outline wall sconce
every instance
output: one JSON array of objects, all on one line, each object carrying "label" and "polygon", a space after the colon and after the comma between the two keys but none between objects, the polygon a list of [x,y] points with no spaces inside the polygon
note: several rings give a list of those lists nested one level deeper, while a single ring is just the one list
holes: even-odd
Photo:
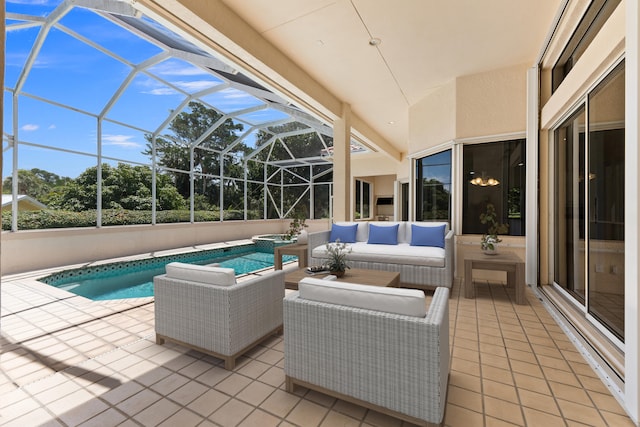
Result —
[{"label": "wall sconce", "polygon": [[484,172],[483,172],[481,177],[476,177],[470,180],[469,183],[473,185],[484,187],[489,186],[496,186],[500,184],[500,182],[496,179],[491,177],[487,178]]}]

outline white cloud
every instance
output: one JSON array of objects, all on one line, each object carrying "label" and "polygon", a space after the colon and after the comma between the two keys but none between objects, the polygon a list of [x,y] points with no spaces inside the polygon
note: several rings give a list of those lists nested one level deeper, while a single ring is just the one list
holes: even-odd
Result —
[{"label": "white cloud", "polygon": [[134,137],[130,135],[117,135],[103,134],[102,140],[104,145],[109,145],[118,146],[124,148],[138,148],[142,146],[138,143],[133,141],[130,141]]},{"label": "white cloud", "polygon": [[54,124],[52,124],[47,128],[50,130],[56,129],[58,127]]},{"label": "white cloud", "polygon": [[178,92],[168,87],[159,87],[148,91],[144,91],[142,92],[148,94],[153,95],[162,95],[160,96],[167,95],[174,95],[178,94]]},{"label": "white cloud", "polygon": [[197,67],[189,65],[182,63],[178,63],[174,61],[166,61],[152,68],[150,71],[159,75],[170,76],[186,76],[209,75],[206,71]]},{"label": "white cloud", "polygon": [[221,94],[224,99],[231,100],[255,100],[255,98],[251,95],[247,93],[239,91],[235,89],[227,89],[222,91],[221,90]]},{"label": "white cloud", "polygon": [[22,126],[21,130],[29,132],[30,131],[35,131],[39,129],[39,125],[33,124],[27,124],[23,126]]},{"label": "white cloud", "polygon": [[179,81],[171,82],[175,85],[189,92],[197,92],[206,89],[210,88],[217,84],[217,82],[210,81],[206,80],[199,80],[195,81]]}]

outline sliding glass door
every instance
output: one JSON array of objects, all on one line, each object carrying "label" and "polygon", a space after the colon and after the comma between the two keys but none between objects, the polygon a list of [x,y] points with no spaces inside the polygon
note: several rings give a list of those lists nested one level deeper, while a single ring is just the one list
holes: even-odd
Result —
[{"label": "sliding glass door", "polygon": [[613,334],[622,339],[624,334],[624,209],[625,165],[624,84],[625,76],[623,63],[589,95],[589,129],[588,142],[589,176],[588,197],[589,225],[588,256],[589,262],[588,303],[588,312],[609,329]]},{"label": "sliding glass door", "polygon": [[614,336],[624,342],[624,173],[625,166],[624,83],[624,62],[622,62],[606,78],[587,94],[586,102],[554,131],[554,282],[584,307],[585,312]]},{"label": "sliding glass door", "polygon": [[563,288],[581,303],[585,301],[585,224],[584,220],[585,210],[585,114],[583,106],[555,131],[555,177],[554,266],[554,280],[556,284]]}]

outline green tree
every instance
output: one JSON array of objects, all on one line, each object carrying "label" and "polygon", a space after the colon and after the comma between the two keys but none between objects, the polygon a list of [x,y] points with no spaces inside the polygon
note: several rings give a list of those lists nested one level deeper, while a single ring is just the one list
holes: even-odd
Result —
[{"label": "green tree", "polygon": [[443,183],[436,179],[429,179],[423,181],[423,195],[422,218],[424,220],[430,220],[434,219],[441,220],[448,220],[449,207],[451,202],[451,196],[450,192]]},{"label": "green tree", "polygon": [[[21,169],[18,170],[18,194],[23,194],[28,195],[44,203],[46,195],[55,187],[70,181],[72,179],[65,177],[61,177],[58,175],[38,168],[34,168],[29,170]],[[3,193],[10,194],[12,191],[13,176],[9,176],[3,180]]]},{"label": "green tree", "polygon": [[[208,133],[211,129],[223,116],[215,110],[208,108],[199,102],[191,101],[188,106],[188,111],[181,112],[174,118],[169,127],[171,134],[156,137],[156,150],[158,157],[158,164],[164,167],[189,172],[191,168],[189,157],[191,147],[199,138]],[[228,148],[237,138],[237,133],[243,130],[243,126],[228,119],[209,134],[194,150],[194,171],[204,174],[216,176],[220,176],[220,152]],[[209,204],[214,205],[218,204],[220,187],[219,180],[207,179],[196,179],[198,186],[196,193],[206,196]],[[186,199],[190,196],[190,181],[188,173],[183,173],[167,171],[173,178],[174,184],[180,194]],[[241,143],[236,145],[225,162],[225,169],[233,168],[242,170],[242,165],[235,154],[248,152],[249,148],[245,144]],[[152,135],[146,135],[147,143],[147,149],[142,153],[150,156],[152,152]],[[229,169],[224,172],[229,174]]]},{"label": "green tree", "polygon": [[[152,204],[152,172],[150,168],[145,166],[132,166],[127,164],[119,163],[117,167],[113,167],[108,164],[102,164],[102,207],[108,209],[151,210]],[[78,212],[96,208],[97,192],[97,167],[89,167],[74,180],[54,189],[47,197],[48,204],[51,208],[74,211]],[[176,191],[170,176],[158,174],[156,178],[157,192],[157,210],[184,209],[186,205],[184,198]]]}]

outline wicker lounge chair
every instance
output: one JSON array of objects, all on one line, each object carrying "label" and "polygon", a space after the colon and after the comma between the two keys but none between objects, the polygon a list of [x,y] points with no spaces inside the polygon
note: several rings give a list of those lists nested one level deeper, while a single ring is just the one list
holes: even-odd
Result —
[{"label": "wicker lounge chair", "polygon": [[282,332],[283,316],[282,302],[284,297],[284,271],[278,271],[242,282],[236,283],[233,269],[177,263],[169,263],[166,268],[166,274],[154,277],[156,342],[161,345],[167,340],[210,354],[225,361],[225,369],[233,370],[237,358],[273,334]]},{"label": "wicker lounge chair", "polygon": [[285,369],[287,391],[292,392],[296,384],[423,426],[441,425],[444,416],[449,373],[449,288],[437,287],[428,311],[422,291],[412,289],[390,288],[331,282],[306,278],[299,283],[299,292],[287,295],[284,302]]}]

